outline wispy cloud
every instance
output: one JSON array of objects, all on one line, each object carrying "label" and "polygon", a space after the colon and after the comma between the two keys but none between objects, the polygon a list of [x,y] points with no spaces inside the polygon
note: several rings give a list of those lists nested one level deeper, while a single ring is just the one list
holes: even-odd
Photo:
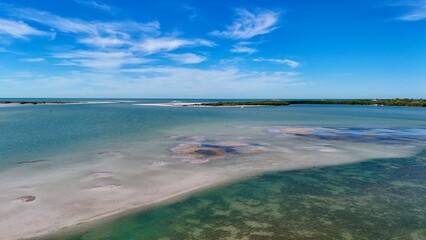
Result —
[{"label": "wispy cloud", "polygon": [[147,54],[151,54],[161,52],[163,51],[168,52],[182,47],[186,47],[203,46],[212,47],[216,44],[208,40],[200,39],[184,39],[173,37],[162,37],[160,38],[149,38],[144,40],[139,44],[133,47],[137,50],[141,51]]},{"label": "wispy cloud", "polygon": [[106,37],[92,36],[94,37],[89,37],[78,39],[78,42],[84,44],[96,47],[103,48],[113,47],[117,47],[130,44],[129,40],[111,37]]},{"label": "wispy cloud", "polygon": [[[156,21],[142,23],[134,21],[115,21],[87,20],[60,16],[49,12],[28,8],[21,8],[10,5],[1,9],[7,19],[2,20],[20,27],[20,32],[0,22],[0,35],[7,35],[11,38],[25,38],[32,35],[45,35],[55,31],[59,36],[53,47],[44,49],[53,49],[53,52],[42,54],[46,59],[39,57],[38,50],[32,55],[26,54],[22,62],[40,62],[49,60],[47,63],[56,65],[56,69],[63,70],[62,74],[47,76],[42,70],[34,71],[32,75],[22,76],[18,79],[13,77],[18,75],[14,72],[8,76],[0,75],[0,80],[6,87],[0,89],[0,95],[9,92],[4,89],[15,89],[15,92],[23,93],[29,96],[36,90],[46,97],[53,93],[60,96],[111,97],[229,97],[234,96],[245,97],[265,97],[260,95],[272,91],[279,95],[285,87],[303,84],[299,77],[299,73],[292,69],[285,71],[255,71],[239,68],[239,64],[224,63],[208,67],[204,64],[196,65],[185,65],[205,62],[210,55],[207,49],[218,45],[202,36],[189,38],[182,33],[174,34],[160,31],[160,23]],[[249,12],[245,9],[237,9],[237,18],[223,31],[214,31],[213,35],[236,40],[230,52],[252,54],[257,51],[256,46],[260,43],[247,40],[256,36],[269,33],[277,28],[278,13],[270,11]],[[267,61],[286,64],[293,68],[300,66],[297,62],[287,59],[257,59],[261,61]],[[91,7],[101,6],[101,0],[74,0]],[[240,61],[248,61],[245,57]]]},{"label": "wispy cloud", "polygon": [[292,68],[296,68],[300,66],[300,63],[296,61],[288,59],[283,59],[265,58],[256,58],[252,60],[258,62],[265,62],[263,61],[270,62],[281,64],[285,64]]},{"label": "wispy cloud", "polygon": [[0,19],[0,36],[5,35],[14,38],[26,39],[27,37],[28,36],[33,35],[37,35],[41,36],[44,35],[48,35],[48,33],[38,30],[21,21],[17,21],[4,19]]},{"label": "wispy cloud", "polygon": [[405,21],[417,21],[426,19],[426,0],[409,0],[401,1],[402,0],[394,2],[390,5],[393,6],[405,7],[409,11],[397,17],[396,20]]},{"label": "wispy cloud", "polygon": [[259,51],[257,49],[253,47],[248,47],[254,44],[251,42],[240,42],[238,43],[233,45],[230,51],[236,53],[244,53],[249,54],[249,55]]},{"label": "wispy cloud", "polygon": [[[278,89],[304,84],[299,78],[298,72],[272,71],[261,72],[244,70],[237,67],[217,67],[210,69],[203,69],[183,67],[147,67],[121,70],[124,72],[133,74],[138,79],[137,83],[141,86],[134,86],[135,89],[139,89],[148,95],[145,96],[172,97],[182,96],[193,97],[222,97],[243,96],[260,97],[267,90],[274,91]],[[168,86],[174,86],[173,90]],[[161,89],[160,94],[157,89]]]},{"label": "wispy cloud", "polygon": [[126,69],[111,73],[96,73],[72,71],[59,75],[31,75],[21,79],[16,79],[16,73],[2,74],[0,81],[4,87],[0,89],[0,96],[11,96],[9,92],[18,92],[26,96],[55,97],[71,96],[80,97],[165,97],[169,98],[180,97],[207,98],[240,96],[245,97],[283,97],[282,93],[284,89],[306,84],[298,78],[298,72],[265,72],[247,71],[237,68],[225,68],[203,69],[183,67],[147,67]]},{"label": "wispy cloud", "polygon": [[250,12],[245,9],[237,9],[236,11],[237,17],[232,24],[226,27],[226,30],[222,31],[217,30],[210,33],[216,36],[227,38],[236,39],[249,39],[255,36],[269,33],[276,29],[276,23],[278,22],[278,18],[279,14],[277,12],[269,11],[261,11],[257,13]]},{"label": "wispy cloud", "polygon": [[185,53],[183,54],[167,54],[166,56],[171,59],[182,64],[195,64],[203,62],[208,59],[205,56],[193,54],[194,53]]},{"label": "wispy cloud", "polygon": [[231,49],[230,51],[236,53],[243,53],[252,54],[258,51],[257,49],[245,46],[238,45],[234,45]]},{"label": "wispy cloud", "polygon": [[80,19],[65,18],[48,12],[27,8],[20,8],[9,6],[8,10],[10,15],[27,21],[34,22],[50,27],[59,32],[75,34],[76,42],[91,47],[103,50],[108,49],[119,49],[124,48],[131,52],[141,53],[148,55],[164,52],[168,52],[185,47],[195,47],[204,46],[213,47],[216,43],[203,39],[188,39],[171,36],[164,37],[160,30],[160,23],[157,21],[142,23],[131,21],[101,22],[97,21],[87,21]]},{"label": "wispy cloud", "polygon": [[114,12],[112,7],[104,3],[98,1],[90,0],[76,0],[74,1],[82,5],[104,11],[109,13],[113,13]]},{"label": "wispy cloud", "polygon": [[197,10],[196,8],[188,4],[184,4],[180,6],[180,10],[181,9],[186,12],[186,13],[191,21],[192,20],[193,20],[197,18],[198,17]]},{"label": "wispy cloud", "polygon": [[95,70],[100,71],[113,71],[127,65],[131,65],[144,63],[152,61],[144,58],[137,57],[132,53],[128,51],[76,51],[68,53],[57,53],[53,55],[54,58],[62,60],[58,65],[69,66],[77,66],[95,69]]},{"label": "wispy cloud", "polygon": [[22,59],[19,61],[24,62],[40,62],[45,61],[45,58],[25,58],[27,59]]},{"label": "wispy cloud", "polygon": [[25,20],[35,22],[52,28],[57,31],[66,33],[85,34],[92,36],[105,36],[123,39],[129,38],[132,34],[151,33],[149,34],[159,33],[160,24],[156,21],[144,23],[140,23],[132,21],[105,22],[93,21],[87,21],[79,19],[65,18],[45,11],[41,11],[29,8],[19,8],[11,6],[8,6],[6,11],[8,11],[9,15]]}]

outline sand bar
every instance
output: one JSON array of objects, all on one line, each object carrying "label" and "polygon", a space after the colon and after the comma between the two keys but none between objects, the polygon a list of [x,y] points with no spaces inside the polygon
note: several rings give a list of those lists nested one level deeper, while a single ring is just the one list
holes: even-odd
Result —
[{"label": "sand bar", "polygon": [[[245,148],[247,144],[228,137],[217,136],[214,141],[225,150],[231,146],[237,149],[241,148],[241,154],[231,154],[207,162],[204,156],[192,160],[203,164],[188,164],[172,154],[160,154],[148,144],[124,150],[115,149],[96,152],[86,157],[91,161],[68,165],[53,165],[55,161],[49,162],[43,168],[33,171],[32,164],[17,164],[16,167],[0,174],[1,190],[0,201],[0,234],[4,240],[34,237],[79,227],[83,223],[102,221],[124,212],[139,210],[166,201],[171,201],[180,196],[221,184],[270,171],[298,169],[302,168],[349,163],[371,158],[409,156],[415,154],[417,150],[412,146],[377,146],[373,144],[353,143],[342,143],[338,148],[339,152],[326,151],[320,155],[317,148],[310,151],[301,151],[301,147],[312,146],[315,139],[287,141],[275,138],[264,129],[249,138],[252,142],[255,136],[263,135],[272,141],[268,143],[268,151],[260,151],[260,146],[250,143],[253,148]],[[175,147],[186,143],[179,140],[171,140]],[[214,149],[217,146],[206,146]],[[204,138],[197,137],[200,142]],[[67,162],[66,158],[59,162]],[[263,139],[257,142],[267,142]],[[152,164],[159,161],[162,164]]]}]

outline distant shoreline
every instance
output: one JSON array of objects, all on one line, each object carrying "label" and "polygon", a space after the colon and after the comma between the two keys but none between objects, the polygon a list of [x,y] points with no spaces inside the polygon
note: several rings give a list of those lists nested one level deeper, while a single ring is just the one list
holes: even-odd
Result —
[{"label": "distant shoreline", "polygon": [[0,101],[0,105],[37,105],[62,104],[101,104],[114,103],[116,102],[106,101],[28,101],[12,100],[8,100],[6,101]]},{"label": "distant shoreline", "polygon": [[286,106],[300,104],[327,104],[350,105],[378,106],[398,106],[421,107],[426,107],[426,100],[420,99],[400,99],[365,99],[343,100],[290,100],[286,101],[282,100],[272,100],[250,101],[238,101],[216,102],[198,103],[187,106],[210,106],[214,107],[227,106]]},{"label": "distant shoreline", "polygon": [[[161,103],[139,103],[134,105],[174,107],[227,107],[272,106],[285,106],[301,104],[323,104],[346,105],[380,106],[396,106],[419,107],[426,107],[426,99],[402,99],[396,98],[394,99],[330,99],[314,100],[310,99],[300,100],[259,100],[241,101],[237,100],[233,101],[231,100],[211,102],[195,102]],[[57,104],[73,104],[96,103],[114,103],[112,102],[107,102],[75,101],[50,101],[46,100],[42,101],[8,100],[0,100],[0,105],[34,105]]]},{"label": "distant shoreline", "polygon": [[61,101],[17,101],[11,100],[9,101],[0,101],[0,104],[23,104],[21,105],[30,104],[36,105],[39,104],[68,104],[79,103],[79,102]]}]

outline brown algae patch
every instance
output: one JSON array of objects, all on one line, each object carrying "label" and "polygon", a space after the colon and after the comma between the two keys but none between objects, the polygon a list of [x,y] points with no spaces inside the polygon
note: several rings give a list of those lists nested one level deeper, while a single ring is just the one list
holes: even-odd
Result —
[{"label": "brown algae patch", "polygon": [[37,198],[34,196],[29,195],[25,196],[22,196],[15,199],[14,202],[25,203],[32,202]]},{"label": "brown algae patch", "polygon": [[180,144],[176,147],[171,149],[173,157],[181,158],[191,163],[204,163],[210,160],[215,159],[222,159],[233,155],[242,154],[249,154],[262,153],[268,151],[268,149],[264,147],[251,144],[243,142],[226,141],[222,142],[218,142],[210,143],[205,142],[197,143],[188,143]]}]

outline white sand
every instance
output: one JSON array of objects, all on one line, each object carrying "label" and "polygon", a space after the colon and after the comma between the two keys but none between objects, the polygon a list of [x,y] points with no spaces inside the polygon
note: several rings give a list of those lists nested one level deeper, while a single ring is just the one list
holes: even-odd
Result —
[{"label": "white sand", "polygon": [[166,107],[192,107],[209,108],[213,107],[218,108],[235,108],[254,107],[262,107],[259,105],[247,105],[227,106],[216,106],[204,105],[200,105],[203,103],[199,102],[170,102],[166,103],[142,103],[132,104],[134,105],[143,106],[147,106]]},{"label": "white sand", "polygon": [[170,102],[168,103],[144,103],[134,104],[132,105],[147,106],[165,107],[178,107],[189,106],[193,106],[200,103],[186,102]]}]

